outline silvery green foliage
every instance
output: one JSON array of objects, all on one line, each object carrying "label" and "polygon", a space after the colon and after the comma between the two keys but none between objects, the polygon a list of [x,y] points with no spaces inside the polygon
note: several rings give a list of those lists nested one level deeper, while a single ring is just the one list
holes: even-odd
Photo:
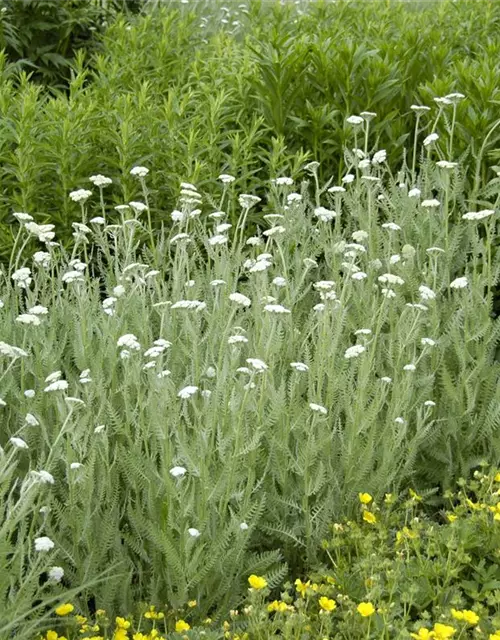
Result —
[{"label": "silvery green foliage", "polygon": [[[431,487],[467,473],[481,458],[499,459],[500,372],[495,357],[499,329],[491,315],[492,287],[498,280],[499,266],[490,249],[499,203],[464,202],[458,188],[461,167],[453,167],[445,181],[431,152],[422,161],[418,175],[404,169],[395,181],[382,162],[359,164],[354,154],[342,185],[318,184],[317,165],[307,165],[298,181],[272,179],[263,198],[241,193],[236,205],[229,199],[227,174],[219,181],[221,197],[215,202],[194,184],[171,185],[179,198],[160,234],[151,230],[147,171],[134,171],[139,189],[130,203],[113,207],[107,202],[105,181],[74,201],[82,216],[75,228],[75,248],[69,256],[55,238],[41,237],[24,211],[15,215],[15,250],[0,283],[0,363],[2,436],[0,500],[6,533],[0,548],[0,610],[23,614],[36,593],[45,598],[89,584],[99,606],[130,611],[139,599],[178,606],[197,598],[202,611],[224,611],[237,604],[248,573],[266,574],[271,585],[280,582],[290,561],[296,573],[317,559],[322,538],[331,520],[349,512],[359,491],[396,493],[406,485]],[[39,574],[54,565],[64,570],[64,581],[37,586]],[[266,217],[256,227],[250,216],[261,206]],[[442,204],[431,209],[421,206],[432,195]],[[490,216],[462,216],[477,209],[494,211]],[[226,243],[209,242],[215,234],[225,236]],[[102,570],[109,569],[113,577],[102,580]]]}]

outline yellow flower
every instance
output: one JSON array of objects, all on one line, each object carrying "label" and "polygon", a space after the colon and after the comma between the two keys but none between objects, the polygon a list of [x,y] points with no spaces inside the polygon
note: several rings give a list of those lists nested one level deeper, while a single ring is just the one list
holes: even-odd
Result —
[{"label": "yellow flower", "polygon": [[456,519],[457,521],[458,516],[454,514],[447,514],[447,518],[450,523],[453,523]]},{"label": "yellow flower", "polygon": [[369,511],[364,511],[363,514],[363,520],[371,524],[375,524],[377,521],[376,515]]},{"label": "yellow flower", "polygon": [[86,640],[103,640],[105,639],[101,636],[93,636],[91,637],[90,637]]},{"label": "yellow flower", "polygon": [[120,629],[124,629],[125,630],[129,629],[131,625],[130,621],[129,621],[122,617],[116,617],[115,622],[116,622],[116,626]]},{"label": "yellow flower", "polygon": [[409,491],[410,497],[415,501],[422,501],[422,497],[416,493],[413,489],[410,488]]},{"label": "yellow flower", "polygon": [[248,581],[251,587],[257,590],[263,589],[267,586],[267,582],[265,578],[257,576],[253,573],[248,579]]},{"label": "yellow flower", "polygon": [[334,580],[336,579],[331,576],[327,576],[326,579],[327,583],[333,585],[335,585],[336,581]]},{"label": "yellow flower", "polygon": [[127,631],[125,628],[117,628],[114,633],[113,638],[113,640],[125,640],[128,638]]},{"label": "yellow flower", "polygon": [[175,625],[175,631],[179,633],[181,633],[190,629],[190,625],[186,622],[183,620],[178,620]]},{"label": "yellow flower", "polygon": [[75,615],[75,620],[81,625],[85,625],[86,621],[87,623],[87,618],[83,616],[79,615]]},{"label": "yellow flower", "polygon": [[337,605],[336,606],[336,602],[332,599],[327,598],[326,596],[323,596],[319,598],[319,604],[322,610],[326,611],[327,612],[331,612],[335,610]]},{"label": "yellow flower", "polygon": [[384,498],[384,502],[387,504],[392,504],[394,501],[394,497],[392,493],[386,493]]},{"label": "yellow flower", "polygon": [[274,600],[272,603],[268,604],[267,609],[270,612],[285,612],[288,608],[286,603],[281,601]]},{"label": "yellow flower", "polygon": [[441,623],[435,623],[433,630],[433,637],[437,640],[447,640],[455,634],[456,630],[455,628],[448,625],[445,625]]},{"label": "yellow flower", "polygon": [[410,636],[415,639],[418,640],[428,640],[434,637],[434,633],[428,629],[423,627],[421,627],[418,631],[418,633],[411,633]]},{"label": "yellow flower", "polygon": [[61,616],[65,616],[69,614],[74,610],[74,606],[68,602],[57,607],[55,610],[56,615]]},{"label": "yellow flower", "polygon": [[195,600],[191,600],[187,602],[188,606],[188,607],[193,608],[197,606],[197,601]]},{"label": "yellow flower", "polygon": [[374,614],[375,612],[375,608],[372,603],[368,602],[362,602],[358,605],[357,609],[358,613],[363,617],[368,617]]},{"label": "yellow flower", "polygon": [[[489,640],[500,640],[500,631],[496,631],[494,634],[490,634],[489,636]],[[500,481],[500,480],[496,480],[496,476],[495,479],[496,481]],[[499,476],[500,476],[500,474],[496,474]]]},{"label": "yellow flower", "polygon": [[132,635],[133,640],[149,640],[148,636],[141,633],[136,633]]},{"label": "yellow flower", "polygon": [[[496,482],[500,482],[500,472],[499,472],[495,474],[494,481]],[[496,632],[496,633],[500,633],[500,632]]]},{"label": "yellow flower", "polygon": [[211,618],[207,618],[204,620],[204,624],[209,625],[212,623],[212,619]]},{"label": "yellow flower", "polygon": [[305,598],[306,593],[307,589],[310,585],[310,580],[305,583],[304,583],[299,579],[295,579],[295,584],[297,592],[301,595],[301,597]]},{"label": "yellow flower", "polygon": [[499,521],[500,519],[500,513],[497,512],[497,514],[496,512],[493,519],[496,521]]},{"label": "yellow flower", "polygon": [[359,500],[361,503],[362,504],[367,505],[373,500],[372,496],[368,493],[359,493]]},{"label": "yellow flower", "polygon": [[56,631],[50,630],[48,630],[46,636],[46,640],[65,640],[67,639],[63,636],[58,636],[58,634]]},{"label": "yellow flower", "polygon": [[463,611],[464,615],[464,620],[469,624],[475,626],[479,623],[479,617],[474,611],[470,610],[465,610]]}]

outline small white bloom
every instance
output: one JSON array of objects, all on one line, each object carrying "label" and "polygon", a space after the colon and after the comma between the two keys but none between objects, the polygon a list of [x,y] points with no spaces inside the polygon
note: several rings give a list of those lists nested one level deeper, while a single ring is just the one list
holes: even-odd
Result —
[{"label": "small white bloom", "polygon": [[363,345],[355,345],[346,349],[344,356],[345,359],[350,359],[359,357],[362,353],[366,351],[366,347]]},{"label": "small white bloom", "polygon": [[355,180],[355,176],[356,175],[348,173],[350,174],[346,174],[342,179],[343,184],[347,184],[351,183]]},{"label": "small white bloom", "polygon": [[251,304],[251,299],[246,296],[240,293],[236,292],[233,293],[229,295],[229,300],[238,304],[244,307],[249,307]]},{"label": "small white bloom", "polygon": [[62,391],[67,390],[69,385],[67,381],[63,380],[57,380],[46,387],[44,388],[44,392]]},{"label": "small white bloom", "polygon": [[372,164],[377,165],[384,163],[386,161],[387,155],[386,150],[383,149],[378,151],[373,155],[372,160]]},{"label": "small white bloom", "polygon": [[48,575],[50,580],[54,582],[59,583],[62,579],[64,576],[64,569],[58,566],[54,566],[49,569]]},{"label": "small white bloom", "polygon": [[401,227],[395,223],[393,222],[382,223],[382,228],[391,230],[392,231],[397,231],[401,230]]},{"label": "small white bloom", "polygon": [[439,139],[439,135],[436,133],[431,133],[425,138],[423,142],[424,146],[428,146]]},{"label": "small white bloom", "polygon": [[97,425],[99,426],[95,427],[94,432],[95,434],[99,434],[103,432],[105,429],[105,425]]},{"label": "small white bloom", "polygon": [[474,221],[481,220],[494,214],[496,210],[486,209],[474,212],[467,212],[461,217],[466,220],[472,220]]},{"label": "small white bloom", "polygon": [[80,189],[75,191],[70,192],[69,196],[72,201],[76,202],[84,202],[92,195],[92,191],[84,189]]},{"label": "small white bloom", "polygon": [[134,334],[124,334],[118,339],[117,343],[117,347],[127,347],[127,349],[137,350],[136,351],[141,349],[141,346],[137,338]]},{"label": "small white bloom", "polygon": [[424,346],[434,346],[437,344],[436,341],[430,338],[426,337],[425,337],[421,339],[421,344]]},{"label": "small white bloom", "polygon": [[365,241],[369,238],[369,235],[366,231],[362,230],[358,230],[353,232],[351,237],[358,243],[361,243]]},{"label": "small white bloom", "polygon": [[147,210],[147,205],[141,202],[133,201],[132,201],[128,203],[130,207],[132,207],[137,214],[139,214]]},{"label": "small white bloom", "polygon": [[283,306],[278,304],[268,304],[264,306],[264,310],[268,312],[279,314],[289,314],[292,312]]},{"label": "small white bloom", "polygon": [[245,522],[241,522],[239,526],[240,530],[245,531],[249,529],[249,525]]},{"label": "small white bloom", "polygon": [[29,448],[26,442],[21,438],[13,436],[9,440],[10,443],[15,447],[21,449],[27,449]]},{"label": "small white bloom", "polygon": [[401,261],[401,257],[399,254],[395,254],[390,257],[389,262],[392,265],[399,263]]},{"label": "small white bloom", "polygon": [[406,303],[405,307],[406,306],[410,308],[417,309],[421,311],[428,311],[428,307],[420,303]]},{"label": "small white bloom", "polygon": [[468,281],[466,277],[459,277],[451,282],[450,284],[450,288],[457,289],[462,289],[467,287],[468,285]]},{"label": "small white bloom", "polygon": [[260,237],[254,236],[247,238],[246,244],[250,246],[258,246],[262,244],[263,244],[263,240]]},{"label": "small white bloom", "polygon": [[387,376],[384,376],[380,378],[381,381],[388,384],[392,383],[392,378],[391,378]]},{"label": "small white bloom", "polygon": [[279,186],[292,186],[294,183],[293,179],[289,177],[278,177],[275,181],[276,185]]},{"label": "small white bloom", "polygon": [[178,392],[177,396],[182,399],[187,399],[193,396],[199,389],[197,386],[189,385],[182,389]]},{"label": "small white bloom", "polygon": [[325,304],[323,303],[318,303],[313,307],[313,311],[317,312],[321,312],[325,310]]},{"label": "small white bloom", "polygon": [[396,292],[395,294],[394,290],[387,288],[382,288],[381,292],[384,297],[389,299],[390,298],[395,298],[396,296]]},{"label": "small white bloom", "polygon": [[233,335],[228,338],[228,344],[232,345],[239,344],[248,343],[248,339],[244,336],[240,335]]},{"label": "small white bloom", "polygon": [[337,285],[334,281],[330,281],[324,280],[326,281],[318,281],[313,284],[313,287],[317,290],[324,291],[328,291],[332,289]]},{"label": "small white bloom", "polygon": [[405,420],[401,417],[396,417],[398,418],[395,418],[394,422],[398,424],[405,424]]},{"label": "small white bloom", "polygon": [[301,194],[297,193],[291,193],[287,195],[287,203],[290,204],[301,202],[303,198]]},{"label": "small white bloom", "polygon": [[293,362],[289,365],[297,371],[301,372],[305,372],[309,371],[309,367],[304,363],[300,362]]},{"label": "small white bloom", "polygon": [[430,400],[424,402],[424,406],[431,407],[435,407],[436,405],[436,403],[434,401]]},{"label": "small white bloom", "polygon": [[335,211],[327,209],[321,206],[314,209],[314,215],[323,222],[329,222],[334,219],[337,215]]},{"label": "small white bloom", "polygon": [[266,363],[259,359],[255,358],[247,358],[246,361],[249,364],[257,371],[261,372],[266,370],[268,369],[268,365]]},{"label": "small white bloom", "polygon": [[411,105],[411,107],[409,107],[417,113],[421,113],[430,111],[431,109],[430,107],[422,105]]},{"label": "small white bloom", "polygon": [[317,413],[320,413],[324,415],[327,415],[328,411],[324,406],[314,403],[309,403],[309,406],[311,410]]},{"label": "small white bloom", "polygon": [[285,278],[280,276],[276,276],[272,281],[272,284],[279,287],[283,287],[286,286],[287,283]]},{"label": "small white bloom", "polygon": [[371,329],[360,329],[355,331],[355,335],[371,335],[372,333]]},{"label": "small white bloom", "polygon": [[12,358],[25,357],[29,354],[22,349],[18,347],[10,345],[4,342],[0,341],[0,354]]},{"label": "small white bloom", "polygon": [[416,370],[416,366],[412,363],[411,363],[404,365],[403,370],[406,371],[413,372]]},{"label": "small white bloom", "polygon": [[195,310],[196,312],[200,312],[206,309],[206,303],[201,301],[195,300],[180,300],[172,305],[170,309],[184,309]]},{"label": "small white bloom", "polygon": [[70,464],[70,469],[73,470],[77,470],[83,467],[83,465],[82,463],[74,462]]},{"label": "small white bloom", "polygon": [[378,281],[385,284],[398,285],[403,285],[405,281],[400,277],[394,274],[388,273],[387,273],[378,277]]},{"label": "small white bloom", "polygon": [[84,279],[80,271],[74,270],[70,270],[72,271],[67,272],[62,275],[62,282],[70,284],[71,283],[78,281],[83,281]]},{"label": "small white bloom", "polygon": [[31,413],[27,413],[25,417],[25,423],[30,426],[39,426],[39,422],[36,417],[32,414]]},{"label": "small white bloom", "polygon": [[433,300],[436,298],[436,294],[433,290],[428,287],[422,284],[419,288],[419,292],[421,296],[422,299],[426,301]]},{"label": "small white bloom", "polygon": [[238,199],[239,203],[242,208],[249,209],[261,201],[260,197],[248,194],[241,194]]},{"label": "small white bloom", "polygon": [[32,389],[27,389],[29,390],[25,390],[24,393],[25,397],[30,398],[30,399],[34,397],[35,397],[35,391]]},{"label": "small white bloom", "polygon": [[17,318],[16,316],[16,321],[23,324],[30,325],[38,326],[42,323],[41,322],[40,318],[36,315],[27,313],[29,314],[20,314]]},{"label": "small white bloom", "polygon": [[351,274],[351,279],[358,281],[361,281],[368,277],[366,273],[362,271],[359,271]]},{"label": "small white bloom", "polygon": [[175,478],[182,478],[187,473],[187,469],[181,466],[174,466],[174,467],[170,469],[169,473]]},{"label": "small white bloom", "polygon": [[210,283],[211,286],[216,287],[221,286],[226,284],[226,281],[225,281],[221,279],[215,279],[217,280],[212,280]]},{"label": "small white bloom", "polygon": [[149,169],[145,167],[141,166],[135,166],[131,169],[130,173],[131,175],[136,176],[142,178],[147,176],[149,172]]},{"label": "small white bloom", "polygon": [[194,528],[189,528],[188,531],[189,535],[192,537],[196,538],[200,536],[201,534],[201,533],[198,529]]},{"label": "small white bloom", "polygon": [[421,202],[421,206],[424,208],[433,208],[441,206],[439,205],[441,204],[439,200],[435,199],[426,199]]},{"label": "small white bloom", "polygon": [[457,167],[458,163],[445,160],[441,160],[436,162],[436,165],[441,168],[446,169],[453,169]]},{"label": "small white bloom", "polygon": [[54,484],[55,480],[53,476],[48,472],[44,470],[39,470],[41,471],[33,471],[32,473],[34,477],[38,479],[41,484]]},{"label": "small white bloom", "polygon": [[267,237],[271,237],[275,235],[280,235],[286,232],[286,228],[280,225],[276,225],[278,226],[271,227],[271,228],[264,231],[263,230],[263,235]]},{"label": "small white bloom", "polygon": [[346,122],[354,126],[363,124],[364,120],[361,116],[353,115],[350,116],[346,118]]},{"label": "small white bloom", "polygon": [[218,180],[219,180],[224,184],[230,184],[234,182],[236,178],[234,176],[227,174],[222,174],[218,176]]},{"label": "small white bloom", "polygon": [[419,197],[421,194],[421,193],[420,189],[416,188],[412,188],[408,193],[408,197],[415,198],[415,197]]},{"label": "small white bloom", "polygon": [[210,237],[208,240],[209,244],[212,246],[222,245],[227,244],[228,240],[228,237],[224,235],[221,234]]},{"label": "small white bloom", "polygon": [[20,222],[26,222],[33,221],[34,219],[31,215],[23,212],[16,212],[12,215]]},{"label": "small white bloom", "polygon": [[22,289],[26,289],[30,285],[32,281],[31,275],[31,271],[28,267],[24,267],[15,271],[11,277],[18,287]]},{"label": "small white bloom", "polygon": [[55,545],[53,541],[49,537],[44,536],[38,537],[34,539],[35,550],[38,552],[47,552],[53,549]]},{"label": "small white bloom", "polygon": [[95,186],[100,187],[108,186],[108,185],[112,184],[112,179],[102,175],[103,174],[98,174],[90,177],[89,179]]}]

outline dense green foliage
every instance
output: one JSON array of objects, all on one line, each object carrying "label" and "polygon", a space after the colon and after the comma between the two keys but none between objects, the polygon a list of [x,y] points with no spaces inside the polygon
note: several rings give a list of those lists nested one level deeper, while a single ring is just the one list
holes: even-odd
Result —
[{"label": "dense green foliage", "polygon": [[[499,161],[499,129],[492,130],[498,115],[498,99],[500,3],[481,1],[482,19],[477,21],[477,1],[430,3],[313,2],[302,7],[289,3],[282,5],[254,0],[246,10],[230,3],[225,9],[215,2],[184,5],[169,1],[146,17],[120,19],[107,31],[103,50],[91,63],[96,72],[84,71],[83,55],[78,57],[68,95],[53,97],[22,79],[18,89],[4,63],[0,91],[0,114],[5,124],[0,133],[1,182],[0,231],[3,247],[8,246],[12,210],[28,210],[55,221],[67,238],[74,216],[67,192],[87,183],[89,174],[100,170],[108,172],[131,198],[134,187],[127,173],[134,162],[146,162],[154,170],[151,188],[157,195],[158,209],[152,212],[156,225],[165,220],[163,212],[173,205],[175,187],[183,178],[213,190],[213,177],[223,168],[235,174],[239,191],[258,189],[263,178],[285,172],[295,177],[306,155],[321,162],[321,177],[338,179],[346,167],[342,149],[351,132],[344,118],[365,109],[379,113],[370,132],[370,147],[380,138],[390,150],[390,167],[400,167],[404,156],[410,162],[414,131],[413,103],[432,105],[433,111],[421,118],[420,142],[434,127],[441,135],[451,126],[452,110],[444,106],[436,126],[439,109],[432,98],[459,90],[468,98],[458,106],[452,158],[447,147],[438,143],[439,152],[448,160],[462,159],[467,192],[493,177],[489,167]],[[113,193],[117,204],[121,193]]]}]

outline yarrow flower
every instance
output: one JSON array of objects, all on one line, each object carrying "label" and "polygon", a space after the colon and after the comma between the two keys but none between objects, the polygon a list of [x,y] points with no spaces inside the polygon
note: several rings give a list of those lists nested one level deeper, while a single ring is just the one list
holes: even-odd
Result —
[{"label": "yarrow flower", "polygon": [[53,549],[55,545],[53,541],[49,537],[44,536],[35,538],[34,542],[35,550],[38,552],[47,552]]},{"label": "yarrow flower", "polygon": [[179,397],[182,399],[187,399],[194,395],[194,394],[200,389],[196,386],[189,385],[191,386],[187,386],[179,391],[177,395]]},{"label": "yarrow flower", "polygon": [[137,177],[142,178],[147,176],[149,172],[149,169],[143,166],[135,166],[130,170],[130,174]]},{"label": "yarrow flower", "polygon": [[290,366],[297,371],[302,372],[306,372],[310,369],[309,368],[305,363],[299,362],[294,362],[290,363]]},{"label": "yarrow flower", "polygon": [[187,473],[187,469],[181,466],[176,466],[172,468],[171,468],[169,472],[174,478],[185,477],[183,476]]},{"label": "yarrow flower", "polygon": [[349,359],[356,358],[364,352],[366,351],[366,347],[363,345],[355,345],[346,349],[344,356],[345,359]]},{"label": "yarrow flower", "polygon": [[84,189],[80,189],[75,191],[70,192],[69,196],[72,201],[76,202],[84,202],[92,195],[92,191]]},{"label": "yarrow flower", "polygon": [[241,306],[245,307],[249,307],[251,304],[251,299],[246,296],[240,293],[236,292],[229,294],[229,300],[236,303]]},{"label": "yarrow flower", "polygon": [[290,314],[291,312],[290,310],[281,305],[277,304],[268,304],[263,307],[265,311],[277,314]]},{"label": "yarrow flower", "polygon": [[112,184],[112,179],[105,176],[101,174],[97,174],[97,175],[90,176],[89,181],[91,181],[95,186],[100,187],[104,187],[109,185]]},{"label": "yarrow flower", "polygon": [[449,286],[453,289],[462,289],[467,287],[468,285],[468,281],[466,277],[459,277],[452,281]]},{"label": "yarrow flower", "polygon": [[311,410],[317,413],[320,413],[324,415],[327,415],[328,411],[324,406],[314,403],[309,403],[309,406]]},{"label": "yarrow flower", "polygon": [[466,220],[470,220],[474,221],[481,220],[490,216],[494,215],[495,210],[487,209],[474,212],[467,212],[461,217]]}]

